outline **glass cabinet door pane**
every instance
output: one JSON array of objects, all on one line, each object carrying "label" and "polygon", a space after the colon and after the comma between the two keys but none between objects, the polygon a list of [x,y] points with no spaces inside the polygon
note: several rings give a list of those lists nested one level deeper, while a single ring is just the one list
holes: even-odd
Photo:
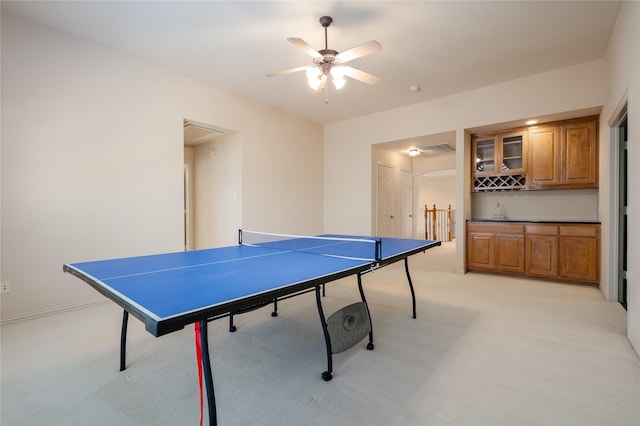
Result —
[{"label": "glass cabinet door pane", "polygon": [[495,140],[491,139],[485,140],[478,140],[476,143],[476,170],[479,172],[490,172],[495,171],[495,166],[494,162],[495,156]]},{"label": "glass cabinet door pane", "polygon": [[507,137],[502,140],[503,163],[501,166],[503,171],[518,169],[523,169],[522,159],[523,149],[522,136],[513,136],[511,137]]}]

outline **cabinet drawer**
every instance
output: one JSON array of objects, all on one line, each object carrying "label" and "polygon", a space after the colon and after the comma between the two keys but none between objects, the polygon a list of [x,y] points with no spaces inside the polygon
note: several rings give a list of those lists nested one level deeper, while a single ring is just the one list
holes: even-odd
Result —
[{"label": "cabinet drawer", "polygon": [[487,223],[467,223],[467,232],[482,233],[505,234],[524,234],[524,225],[520,224],[502,223],[489,222]]},{"label": "cabinet drawer", "polygon": [[524,233],[524,225],[520,224],[498,224],[496,227],[496,233],[501,234],[516,234],[523,235]]},{"label": "cabinet drawer", "polygon": [[558,235],[558,225],[526,225],[525,229],[526,235]]},{"label": "cabinet drawer", "polygon": [[480,233],[489,232],[493,232],[493,226],[489,224],[481,223],[469,223],[468,221],[467,226],[467,232]]},{"label": "cabinet drawer", "polygon": [[598,226],[594,225],[586,225],[582,226],[574,225],[564,225],[560,227],[560,235],[575,236],[596,237],[598,232]]}]

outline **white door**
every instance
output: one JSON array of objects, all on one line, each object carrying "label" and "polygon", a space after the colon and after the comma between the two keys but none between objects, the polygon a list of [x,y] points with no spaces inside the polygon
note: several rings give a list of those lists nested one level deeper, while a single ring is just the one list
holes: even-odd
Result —
[{"label": "white door", "polygon": [[377,179],[377,236],[394,236],[394,201],[393,178],[393,171],[390,167],[379,164],[378,166]]},{"label": "white door", "polygon": [[412,238],[413,234],[412,196],[413,191],[412,188],[412,173],[407,171],[402,171],[401,174],[402,183],[401,190],[400,210],[399,214],[400,218],[400,238]]}]

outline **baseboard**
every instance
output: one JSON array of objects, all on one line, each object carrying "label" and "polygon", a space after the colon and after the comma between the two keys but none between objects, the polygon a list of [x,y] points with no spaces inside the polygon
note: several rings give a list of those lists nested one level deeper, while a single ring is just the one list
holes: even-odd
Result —
[{"label": "baseboard", "polygon": [[108,303],[108,298],[99,300],[77,304],[63,306],[26,314],[17,315],[0,318],[0,325],[4,325],[17,322],[53,315],[74,310],[81,309],[101,304]]}]

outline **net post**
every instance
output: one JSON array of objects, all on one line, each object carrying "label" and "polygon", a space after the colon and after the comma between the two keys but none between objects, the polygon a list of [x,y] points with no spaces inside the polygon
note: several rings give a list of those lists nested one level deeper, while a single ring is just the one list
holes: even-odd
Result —
[{"label": "net post", "polygon": [[238,244],[242,245],[242,229],[238,229]]},{"label": "net post", "polygon": [[382,240],[380,239],[376,239],[375,246],[375,260],[376,262],[380,262],[382,258],[382,254],[381,247]]}]

